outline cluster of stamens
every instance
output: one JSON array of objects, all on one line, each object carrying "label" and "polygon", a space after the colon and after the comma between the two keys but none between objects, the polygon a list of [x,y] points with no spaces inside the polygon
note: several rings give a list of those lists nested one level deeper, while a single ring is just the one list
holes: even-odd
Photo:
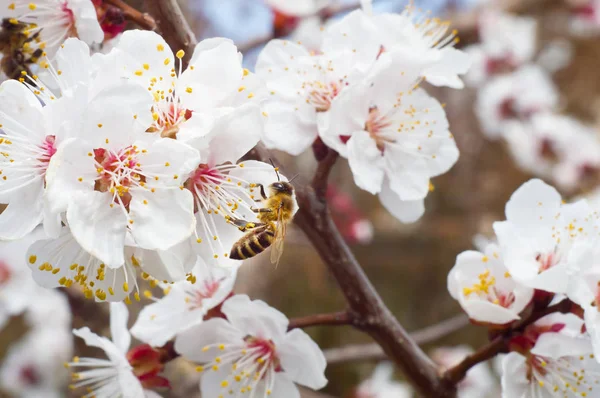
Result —
[{"label": "cluster of stamens", "polygon": [[[492,303],[508,309],[515,301],[515,296],[513,292],[506,294],[499,290],[496,285],[496,277],[492,275],[488,268],[484,272],[478,275],[478,282],[474,283],[471,287],[467,287],[463,288],[463,293],[466,298],[472,295],[477,295],[478,297],[482,297]],[[504,277],[510,277],[510,273],[506,273]]]},{"label": "cluster of stamens", "polygon": [[222,367],[227,366],[231,368],[231,373],[220,383],[223,393],[219,398],[226,396],[227,394],[260,393],[257,389],[259,383],[264,381],[264,397],[271,395],[275,380],[274,373],[282,371],[275,344],[271,341],[248,335],[244,340],[244,344],[237,346],[221,344],[216,344],[204,347],[203,351],[215,350],[220,352],[211,363],[195,368],[198,372],[211,371],[219,371]]}]

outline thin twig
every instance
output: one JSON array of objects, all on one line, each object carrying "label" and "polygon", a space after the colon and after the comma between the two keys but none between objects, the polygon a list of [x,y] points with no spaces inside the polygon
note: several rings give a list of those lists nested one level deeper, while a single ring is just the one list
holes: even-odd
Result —
[{"label": "thin twig", "polygon": [[126,19],[132,21],[140,27],[147,30],[155,30],[157,26],[156,21],[149,14],[140,12],[140,11],[129,5],[122,0],[105,0],[106,3],[114,6],[120,9],[123,13]]},{"label": "thin twig", "polygon": [[[368,344],[362,344],[350,345],[338,348],[325,350],[324,352],[328,365],[358,360],[378,360],[385,359],[386,355],[377,343],[372,343]],[[469,318],[463,314],[458,315],[438,323],[410,333],[411,338],[419,345],[428,344],[453,333],[461,329],[469,324]]]},{"label": "thin twig", "polygon": [[460,363],[449,369],[444,373],[443,378],[453,383],[457,383],[464,378],[468,370],[479,363],[483,362],[505,351],[511,338],[522,333],[530,325],[547,315],[554,313],[568,313],[573,307],[573,303],[567,299],[556,304],[534,312],[527,318],[517,323],[472,354],[463,359]]},{"label": "thin twig", "polygon": [[289,324],[288,329],[289,330],[296,328],[304,328],[314,326],[321,326],[326,325],[331,326],[352,325],[352,319],[349,313],[345,311],[340,312],[325,314],[317,314],[304,317],[300,318],[291,319]]}]

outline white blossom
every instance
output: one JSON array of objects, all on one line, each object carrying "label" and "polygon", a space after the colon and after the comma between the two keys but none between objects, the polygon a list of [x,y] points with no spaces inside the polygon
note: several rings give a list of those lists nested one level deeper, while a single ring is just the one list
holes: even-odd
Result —
[{"label": "white blossom", "polygon": [[[272,166],[257,161],[238,163],[239,159],[257,144],[263,131],[263,116],[259,103],[265,96],[264,86],[256,76],[241,66],[242,57],[231,40],[216,38],[202,41],[196,47],[187,69],[182,71],[181,60],[184,55],[183,51],[179,51],[174,55],[165,41],[156,32],[128,31],[123,34],[114,52],[108,55],[103,62],[109,65],[116,65],[120,73],[152,92],[154,97],[152,112],[154,122],[148,131],[164,137],[175,138],[199,151],[202,162],[182,181],[182,186],[192,195],[196,214],[196,226],[193,230],[194,247],[203,260],[221,266],[229,266],[237,263],[227,258],[232,245],[243,234],[227,222],[231,218],[246,218],[249,222],[256,219],[251,209],[260,198],[253,187],[264,180],[261,176],[268,173],[265,186],[277,178]],[[179,62],[179,70],[175,68],[175,57]]]},{"label": "white blossom", "polygon": [[597,217],[583,200],[572,204],[563,204],[560,194],[552,187],[537,179],[533,179],[522,185],[511,197],[506,206],[506,221],[494,222],[494,228],[506,267],[514,280],[528,287],[555,293],[564,293],[568,290],[573,272],[577,269],[576,262],[581,244],[595,242],[598,233],[595,224]]},{"label": "white blossom", "polygon": [[18,341],[11,345],[0,369],[0,385],[3,390],[14,396],[33,398],[59,398],[64,396],[63,390],[68,378],[68,373],[62,365],[71,357],[73,349],[73,337],[67,328],[40,327],[30,331]]},{"label": "white blossom", "polygon": [[528,122],[515,122],[507,123],[504,129],[504,135],[514,160],[521,168],[538,176],[552,179],[561,189],[572,190],[576,188],[600,169],[600,141],[593,127],[586,125],[571,117],[547,112],[542,112],[532,116]]},{"label": "white blossom", "polygon": [[448,129],[448,122],[442,106],[422,89],[415,89],[414,84],[419,75],[421,65],[418,60],[411,64],[396,53],[384,54],[380,61],[381,69],[373,73],[365,84],[357,84],[345,90],[331,105],[329,123],[320,125],[323,141],[347,157],[356,183],[359,187],[379,196],[384,206],[395,216],[405,222],[413,222],[423,214],[423,200],[430,190],[430,178],[446,172],[458,159],[458,149]]},{"label": "white blossom", "polygon": [[85,250],[111,267],[118,267],[124,263],[123,250],[127,233],[131,233],[136,245],[149,250],[166,250],[188,238],[193,231],[194,221],[192,195],[182,187],[187,177],[199,164],[199,156],[196,150],[175,140],[151,136],[144,133],[149,126],[138,120],[138,116],[150,112],[151,100],[146,91],[137,85],[128,84],[115,89],[130,101],[129,103],[102,97],[87,106],[79,124],[79,135],[65,143],[57,152],[48,179],[54,204],[66,210],[66,219],[74,237]]},{"label": "white blossom", "polygon": [[140,313],[136,322],[131,330],[132,335],[138,339],[153,346],[161,346],[178,334],[190,328],[203,322],[204,316],[211,310],[222,304],[232,291],[236,276],[237,268],[228,269],[217,267],[209,267],[202,260],[198,261],[186,280],[164,286],[165,296],[154,303],[144,307]]},{"label": "white blossom", "polygon": [[242,392],[252,391],[258,397],[275,397],[298,398],[300,393],[294,383],[318,390],[327,384],[324,374],[326,363],[322,352],[306,333],[298,329],[287,331],[289,321],[283,314],[259,300],[251,301],[246,295],[237,295],[229,299],[223,304],[222,311],[228,319],[213,318],[182,333],[176,338],[175,349],[187,359],[204,364],[196,369],[204,373],[201,382],[201,391],[204,396],[210,397],[225,394],[231,389]]},{"label": "white blossom", "polygon": [[537,22],[533,18],[513,15],[498,11],[485,9],[480,15],[478,23],[480,43],[467,47],[466,51],[472,56],[473,64],[466,77],[469,84],[478,86],[485,82],[491,76],[508,72],[532,60],[536,50],[537,32]]},{"label": "white blossom", "polygon": [[398,51],[405,55],[407,60],[421,60],[426,61],[426,65],[421,72],[421,76],[433,85],[461,88],[465,85],[458,76],[465,74],[471,65],[470,57],[462,51],[455,49],[454,46],[458,41],[456,29],[448,33],[449,22],[436,18],[430,18],[412,4],[407,5],[402,13],[373,13],[370,0],[362,1],[363,9],[354,11],[346,16],[342,20],[328,28],[323,42],[322,51],[326,53],[342,48],[351,49],[356,61],[365,62],[375,62],[382,52],[394,52]]},{"label": "white blossom", "polygon": [[503,398],[549,398],[558,396],[570,398],[593,397],[597,395],[597,390],[600,379],[600,365],[595,358],[592,352],[592,346],[589,338],[581,333],[582,320],[572,314],[552,314],[531,325],[523,338],[513,344],[520,347],[503,358],[502,365],[503,370],[502,379]]},{"label": "white blossom", "polygon": [[533,289],[523,286],[513,280],[502,259],[502,254],[496,244],[489,244],[483,252],[473,251],[466,251],[457,256],[456,263],[448,276],[448,289],[451,295],[462,307],[472,320],[479,322],[503,325],[521,318],[519,315],[531,301],[534,293]]},{"label": "white blossom", "polygon": [[108,359],[74,357],[72,361],[66,365],[74,371],[72,389],[86,388],[88,393],[84,396],[94,396],[98,398],[125,397],[140,398],[157,396],[156,393],[149,394],[144,390],[141,382],[135,375],[126,355],[130,345],[131,337],[127,328],[127,322],[129,314],[126,306],[122,303],[112,303],[110,309],[110,327],[112,340],[96,335],[88,327],[72,330],[75,335],[83,339],[88,346],[97,347],[104,351]]},{"label": "white blossom", "polygon": [[502,137],[505,131],[507,123],[513,120],[526,120],[537,113],[553,110],[558,104],[558,92],[554,84],[546,72],[538,66],[532,65],[527,65],[510,74],[495,77],[480,88],[475,106],[475,111],[481,124],[482,130],[487,137],[493,139]]},{"label": "white blossom", "polygon": [[58,238],[40,240],[31,245],[27,251],[27,265],[31,268],[34,280],[40,285],[47,288],[54,288],[62,286],[70,287],[74,284],[80,286],[86,298],[94,298],[99,301],[129,301],[131,293],[136,300],[140,300],[140,291],[137,281],[137,268],[141,268],[142,276],[146,279],[153,277],[152,281],[156,280],[173,282],[184,279],[186,275],[194,265],[195,257],[187,240],[164,251],[158,250],[144,250],[136,247],[131,237],[127,235],[127,245],[122,249],[123,262],[113,267],[106,265],[103,261],[86,251],[77,241],[68,227],[63,228]]}]

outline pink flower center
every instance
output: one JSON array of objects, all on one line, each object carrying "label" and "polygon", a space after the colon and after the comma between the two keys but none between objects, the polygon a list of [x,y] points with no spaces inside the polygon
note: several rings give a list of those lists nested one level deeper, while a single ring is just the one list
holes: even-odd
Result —
[{"label": "pink flower center", "polygon": [[501,119],[512,119],[518,117],[518,115],[515,108],[515,99],[513,98],[508,98],[504,100],[499,104],[498,112]]},{"label": "pink flower center", "polygon": [[179,109],[172,101],[167,104],[160,107],[161,104],[156,105],[154,110],[155,120],[154,125],[147,132],[159,132],[163,138],[175,138],[180,128],[180,124],[190,119],[193,114],[191,110],[185,109]]},{"label": "pink flower center", "polygon": [[115,152],[100,148],[94,150],[94,158],[96,162],[96,170],[98,175],[95,184],[95,190],[102,192],[109,192],[113,194],[116,202],[121,204],[127,209],[132,198],[129,192],[130,187],[139,185],[143,186],[146,181],[146,177],[141,174],[141,170],[137,158],[139,151],[136,147],[130,146],[121,150]]},{"label": "pink flower center", "polygon": [[341,79],[340,80],[327,83],[323,83],[319,81],[307,82],[303,83],[303,88],[306,89],[308,94],[306,102],[314,106],[317,112],[324,112],[328,111],[331,105],[331,101],[337,96],[344,86],[348,86],[348,83]]},{"label": "pink flower center", "polygon": [[40,146],[42,153],[38,159],[43,165],[43,169],[46,170],[50,161],[52,157],[57,151],[55,144],[56,139],[54,135],[49,135],[45,137],[43,142]]},{"label": "pink flower center", "polygon": [[503,56],[505,57],[487,58],[485,65],[486,73],[489,75],[502,74],[500,73],[510,72],[514,67],[514,63],[510,56]]},{"label": "pink flower center", "polygon": [[3,285],[11,279],[12,273],[11,269],[6,262],[2,261],[0,261],[0,285]]},{"label": "pink flower center", "polygon": [[187,302],[189,306],[189,310],[199,309],[203,307],[203,301],[206,299],[212,298],[218,290],[220,286],[220,281],[209,281],[205,281],[203,286],[194,285],[194,290],[191,291],[186,298],[186,302]]},{"label": "pink flower center", "polygon": [[20,369],[20,377],[22,381],[26,384],[31,386],[39,384],[41,380],[40,381],[40,376],[37,370],[34,366],[30,365],[29,365]]},{"label": "pink flower center", "polygon": [[245,339],[247,349],[253,351],[254,355],[258,356],[256,363],[260,364],[259,369],[266,368],[272,366],[275,372],[280,372],[284,370],[281,367],[279,359],[276,352],[276,347],[273,341],[251,336],[247,336]]},{"label": "pink flower center", "polygon": [[379,110],[375,107],[370,109],[369,114],[367,120],[365,124],[365,129],[369,134],[372,139],[375,140],[378,149],[383,153],[385,149],[385,144],[396,142],[389,137],[385,136],[384,132],[391,126],[391,122],[386,116],[381,114]]},{"label": "pink flower center", "polygon": [[551,253],[549,254],[539,254],[536,256],[536,260],[539,264],[539,268],[538,272],[541,273],[549,269],[559,263],[559,256],[555,253]]},{"label": "pink flower center", "polygon": [[64,1],[62,4],[61,9],[64,15],[63,20],[63,26],[68,29],[67,37],[78,37],[77,30],[75,24],[75,17],[72,9],[68,6],[68,2]]}]

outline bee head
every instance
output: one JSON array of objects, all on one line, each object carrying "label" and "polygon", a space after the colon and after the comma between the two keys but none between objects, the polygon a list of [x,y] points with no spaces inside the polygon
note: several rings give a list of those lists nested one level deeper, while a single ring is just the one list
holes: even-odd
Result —
[{"label": "bee head", "polygon": [[273,193],[281,193],[292,194],[294,190],[293,186],[288,182],[282,181],[278,181],[271,184],[270,188]]}]

